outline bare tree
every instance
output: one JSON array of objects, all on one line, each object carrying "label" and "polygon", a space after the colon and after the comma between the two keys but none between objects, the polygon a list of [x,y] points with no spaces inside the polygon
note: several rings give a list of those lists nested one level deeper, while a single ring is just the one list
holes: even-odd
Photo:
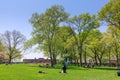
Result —
[{"label": "bare tree", "polygon": [[23,44],[25,40],[25,36],[18,31],[15,30],[11,32],[10,31],[6,31],[3,35],[2,33],[1,39],[3,44],[4,44],[5,48],[5,52],[8,57],[9,61],[10,64],[12,60],[13,59],[22,57],[21,51],[22,51]]}]

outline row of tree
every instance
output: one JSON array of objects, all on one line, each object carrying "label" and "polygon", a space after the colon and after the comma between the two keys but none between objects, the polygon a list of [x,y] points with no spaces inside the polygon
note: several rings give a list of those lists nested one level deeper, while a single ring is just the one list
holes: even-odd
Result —
[{"label": "row of tree", "polygon": [[[63,7],[58,5],[55,5],[45,11],[46,12],[41,14],[35,13],[33,14],[31,19],[30,20],[31,23],[33,27],[32,38],[25,44],[28,46],[32,46],[37,44],[38,47],[37,48],[44,51],[44,54],[50,58],[51,60],[51,64],[52,66],[57,63],[56,62],[57,58],[61,59],[64,58],[68,58],[68,56],[72,63],[73,62],[80,64],[82,67],[82,62],[87,63],[87,60],[91,58],[95,60],[96,64],[97,64],[101,65],[103,60],[107,59],[110,61],[115,55],[118,63],[119,61],[119,40],[120,16],[120,4],[119,6],[120,2],[119,0],[112,0],[109,2],[99,11],[98,16],[94,15],[90,15],[89,13],[80,14],[80,15],[69,18],[69,14],[66,12],[65,12]],[[98,30],[96,29],[101,26],[100,25],[102,21],[109,26],[108,30],[104,33],[102,33]]]},{"label": "row of tree", "polygon": [[[119,54],[120,42],[120,16],[120,0],[110,0],[98,13],[97,15],[91,15],[88,13],[80,14],[76,16],[70,17],[69,13],[65,12],[64,7],[59,5],[55,5],[48,9],[43,13],[42,14],[34,13],[31,18],[30,20],[29,20],[33,27],[32,38],[25,43],[24,45],[26,49],[36,46],[38,50],[43,51],[44,55],[50,58],[51,60],[51,66],[52,66],[57,63],[57,59],[61,60],[65,59],[69,59],[70,62],[73,63],[77,64],[81,66],[83,65],[83,63],[87,64],[88,59],[93,59],[96,64],[100,65],[104,62],[109,62],[110,64],[110,60],[114,58],[117,59],[117,65],[119,65],[119,58],[120,52]],[[14,54],[15,52],[19,53],[19,51],[17,47],[16,46],[20,47],[19,43],[24,41],[24,40],[23,36],[21,39],[21,35],[18,37],[13,37],[13,36],[17,35],[14,32],[16,32],[17,31],[13,31],[13,34],[9,32],[6,32],[6,38],[1,41],[6,45],[5,47],[10,59],[9,63],[13,57],[10,56]],[[108,25],[108,29],[103,33],[102,33],[97,29],[104,23],[107,27]],[[8,33],[12,34],[12,37],[7,34]],[[9,42],[4,42],[5,40]],[[13,39],[12,40],[12,41],[9,40]]]}]

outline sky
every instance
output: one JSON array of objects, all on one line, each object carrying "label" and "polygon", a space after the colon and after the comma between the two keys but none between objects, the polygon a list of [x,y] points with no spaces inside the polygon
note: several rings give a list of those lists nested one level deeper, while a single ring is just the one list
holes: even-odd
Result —
[{"label": "sky", "polygon": [[[0,0],[0,33],[4,33],[7,30],[11,31],[15,30],[19,31],[24,35],[25,35],[27,39],[30,39],[32,30],[32,26],[29,21],[29,20],[32,16],[32,14],[36,12],[40,14],[45,12],[46,10],[47,9],[54,5],[62,5],[65,9],[65,11],[69,13],[72,16],[77,15],[88,12],[91,14],[97,14],[100,9],[108,2],[110,1],[108,0]],[[27,54],[22,58],[35,58],[44,57],[44,56],[41,51],[40,53],[39,53],[31,52]],[[102,26],[101,25],[100,29],[103,33],[106,29],[106,26]]]}]

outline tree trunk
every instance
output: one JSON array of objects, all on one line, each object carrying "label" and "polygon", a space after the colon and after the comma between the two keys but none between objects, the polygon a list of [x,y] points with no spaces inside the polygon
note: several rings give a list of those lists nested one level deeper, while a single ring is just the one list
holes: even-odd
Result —
[{"label": "tree trunk", "polygon": [[102,63],[102,62],[100,58],[99,59],[99,64],[101,67]]},{"label": "tree trunk", "polygon": [[95,64],[98,65],[97,57],[96,53],[97,54],[96,52],[94,57],[95,59]]},{"label": "tree trunk", "polygon": [[110,49],[109,51],[109,66],[111,66],[111,62],[110,59],[111,61],[110,53]]},{"label": "tree trunk", "polygon": [[84,63],[87,64],[87,61],[86,58],[87,60],[86,55],[86,50],[85,48],[84,59]]},{"label": "tree trunk", "polygon": [[11,64],[12,58],[12,56],[9,56],[9,60],[8,63]]},{"label": "tree trunk", "polygon": [[100,67],[102,64],[102,60],[101,62],[102,58],[98,56],[99,64]]},{"label": "tree trunk", "polygon": [[53,64],[57,64],[56,57],[55,53],[53,53]]},{"label": "tree trunk", "polygon": [[74,63],[75,67],[77,63],[76,57],[74,52]]},{"label": "tree trunk", "polygon": [[50,44],[49,46],[49,53],[51,62],[51,66],[52,68],[54,64],[53,63],[53,59],[51,49]]},{"label": "tree trunk", "polygon": [[117,67],[119,68],[120,67],[119,60],[118,48],[116,45],[115,49],[117,62]]},{"label": "tree trunk", "polygon": [[51,66],[52,68],[53,66],[53,59],[51,54],[50,54]]},{"label": "tree trunk", "polygon": [[117,62],[117,66],[119,69],[119,59],[118,52],[116,52],[116,56]]},{"label": "tree trunk", "polygon": [[81,45],[78,49],[79,53],[80,65],[81,67],[82,65],[82,47]]},{"label": "tree trunk", "polygon": [[79,63],[77,58],[76,61],[79,67]]},{"label": "tree trunk", "polygon": [[74,63],[76,67],[77,64],[77,59],[75,57],[74,61],[76,61]]}]

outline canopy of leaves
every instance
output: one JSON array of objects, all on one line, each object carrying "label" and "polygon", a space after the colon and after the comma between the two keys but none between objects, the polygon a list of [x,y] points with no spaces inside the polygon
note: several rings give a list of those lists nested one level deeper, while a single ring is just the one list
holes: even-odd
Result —
[{"label": "canopy of leaves", "polygon": [[109,2],[100,10],[98,14],[99,20],[105,21],[107,23],[109,24],[107,25],[111,25],[119,28],[120,30],[120,0],[110,0],[110,2]]},{"label": "canopy of leaves", "polygon": [[75,16],[69,20],[70,23],[74,29],[77,33],[88,31],[99,27],[99,23],[95,15],[90,15],[89,13],[86,13],[82,14],[78,15],[80,16]]}]

